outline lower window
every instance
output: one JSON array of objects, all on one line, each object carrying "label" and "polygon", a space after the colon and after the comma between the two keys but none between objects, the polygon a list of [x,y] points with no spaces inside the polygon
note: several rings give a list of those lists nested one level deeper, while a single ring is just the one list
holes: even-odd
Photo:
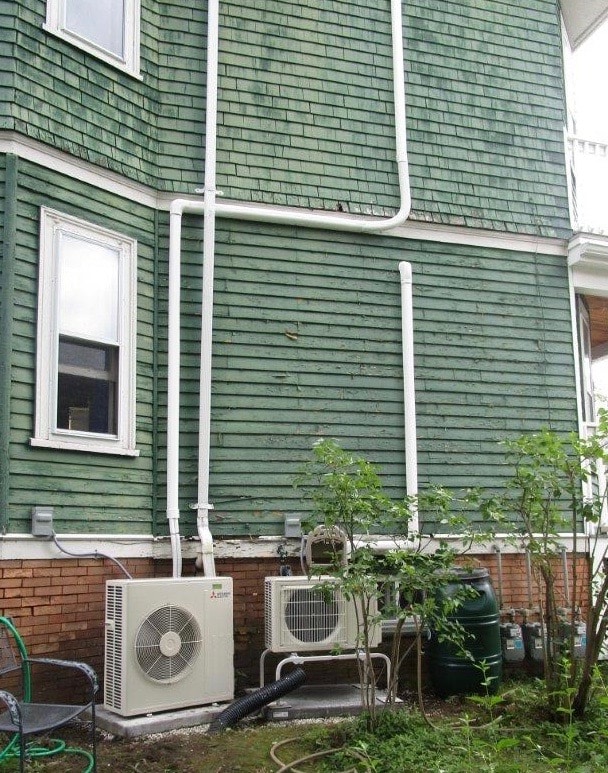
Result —
[{"label": "lower window", "polygon": [[101,452],[135,454],[135,369],[136,241],[53,210],[41,209],[40,271],[38,326],[36,426],[32,444]]}]

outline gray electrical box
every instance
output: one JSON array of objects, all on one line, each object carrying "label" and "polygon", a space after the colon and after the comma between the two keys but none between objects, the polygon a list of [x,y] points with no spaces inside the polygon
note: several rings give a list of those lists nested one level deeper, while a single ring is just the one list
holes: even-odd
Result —
[{"label": "gray electrical box", "polygon": [[301,521],[300,516],[296,515],[286,514],[284,521],[284,536],[287,538],[299,538],[302,536]]},{"label": "gray electrical box", "polygon": [[501,624],[500,629],[502,651],[504,662],[517,662],[522,661],[525,657],[525,651],[522,631],[520,625],[510,622]]},{"label": "gray electrical box", "polygon": [[526,655],[533,661],[542,662],[544,658],[544,650],[545,642],[542,627],[540,623],[524,623],[522,626],[522,631]]},{"label": "gray electrical box", "polygon": [[46,507],[38,506],[33,508],[32,509],[32,523],[31,532],[34,537],[54,537],[53,518],[54,511],[52,507]]},{"label": "gray electrical box", "polygon": [[572,624],[566,621],[562,621],[559,626],[559,633],[561,640],[561,647],[566,652],[572,643],[573,647],[572,656],[575,659],[582,659],[585,655],[587,639],[586,634],[586,622],[578,621]]}]

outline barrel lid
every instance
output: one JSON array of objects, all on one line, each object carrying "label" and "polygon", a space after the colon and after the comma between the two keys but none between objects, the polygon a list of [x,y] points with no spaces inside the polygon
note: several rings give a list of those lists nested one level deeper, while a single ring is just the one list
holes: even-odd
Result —
[{"label": "barrel lid", "polygon": [[465,580],[471,580],[489,577],[489,570],[486,568],[475,568],[471,569],[469,568],[455,567],[454,573],[458,579]]}]

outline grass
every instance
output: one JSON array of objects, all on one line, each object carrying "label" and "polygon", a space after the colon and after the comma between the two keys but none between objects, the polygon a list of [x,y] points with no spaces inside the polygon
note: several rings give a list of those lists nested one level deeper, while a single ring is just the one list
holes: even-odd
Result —
[{"label": "grass", "polygon": [[[608,769],[608,706],[599,705],[583,723],[568,719],[562,724],[551,723],[544,718],[543,707],[536,682],[528,681],[505,687],[490,706],[480,699],[432,700],[426,718],[414,704],[406,702],[400,710],[383,713],[381,723],[373,735],[365,732],[365,724],[359,718],[334,722],[267,724],[252,719],[219,734],[209,734],[204,727],[132,740],[121,739],[100,735],[98,746],[98,771],[121,773],[276,773],[288,763],[312,754],[310,761],[297,763],[297,771],[323,773],[354,772],[361,773],[466,773],[478,769],[488,773],[542,773],[546,771],[585,773]],[[35,759],[27,770],[33,773],[48,771],[65,773],[84,772],[87,760],[76,755],[64,755]],[[69,728],[70,743],[87,748],[87,736],[84,728]],[[3,760],[0,764],[1,771],[18,771],[17,760]]]}]

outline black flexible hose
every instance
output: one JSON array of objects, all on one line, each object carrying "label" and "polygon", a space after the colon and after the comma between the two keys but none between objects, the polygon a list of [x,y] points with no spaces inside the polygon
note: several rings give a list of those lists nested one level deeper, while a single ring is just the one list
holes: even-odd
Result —
[{"label": "black flexible hose", "polygon": [[255,710],[290,692],[303,684],[306,678],[306,672],[298,666],[286,676],[236,700],[216,717],[211,723],[208,732],[215,733],[230,727]]}]

